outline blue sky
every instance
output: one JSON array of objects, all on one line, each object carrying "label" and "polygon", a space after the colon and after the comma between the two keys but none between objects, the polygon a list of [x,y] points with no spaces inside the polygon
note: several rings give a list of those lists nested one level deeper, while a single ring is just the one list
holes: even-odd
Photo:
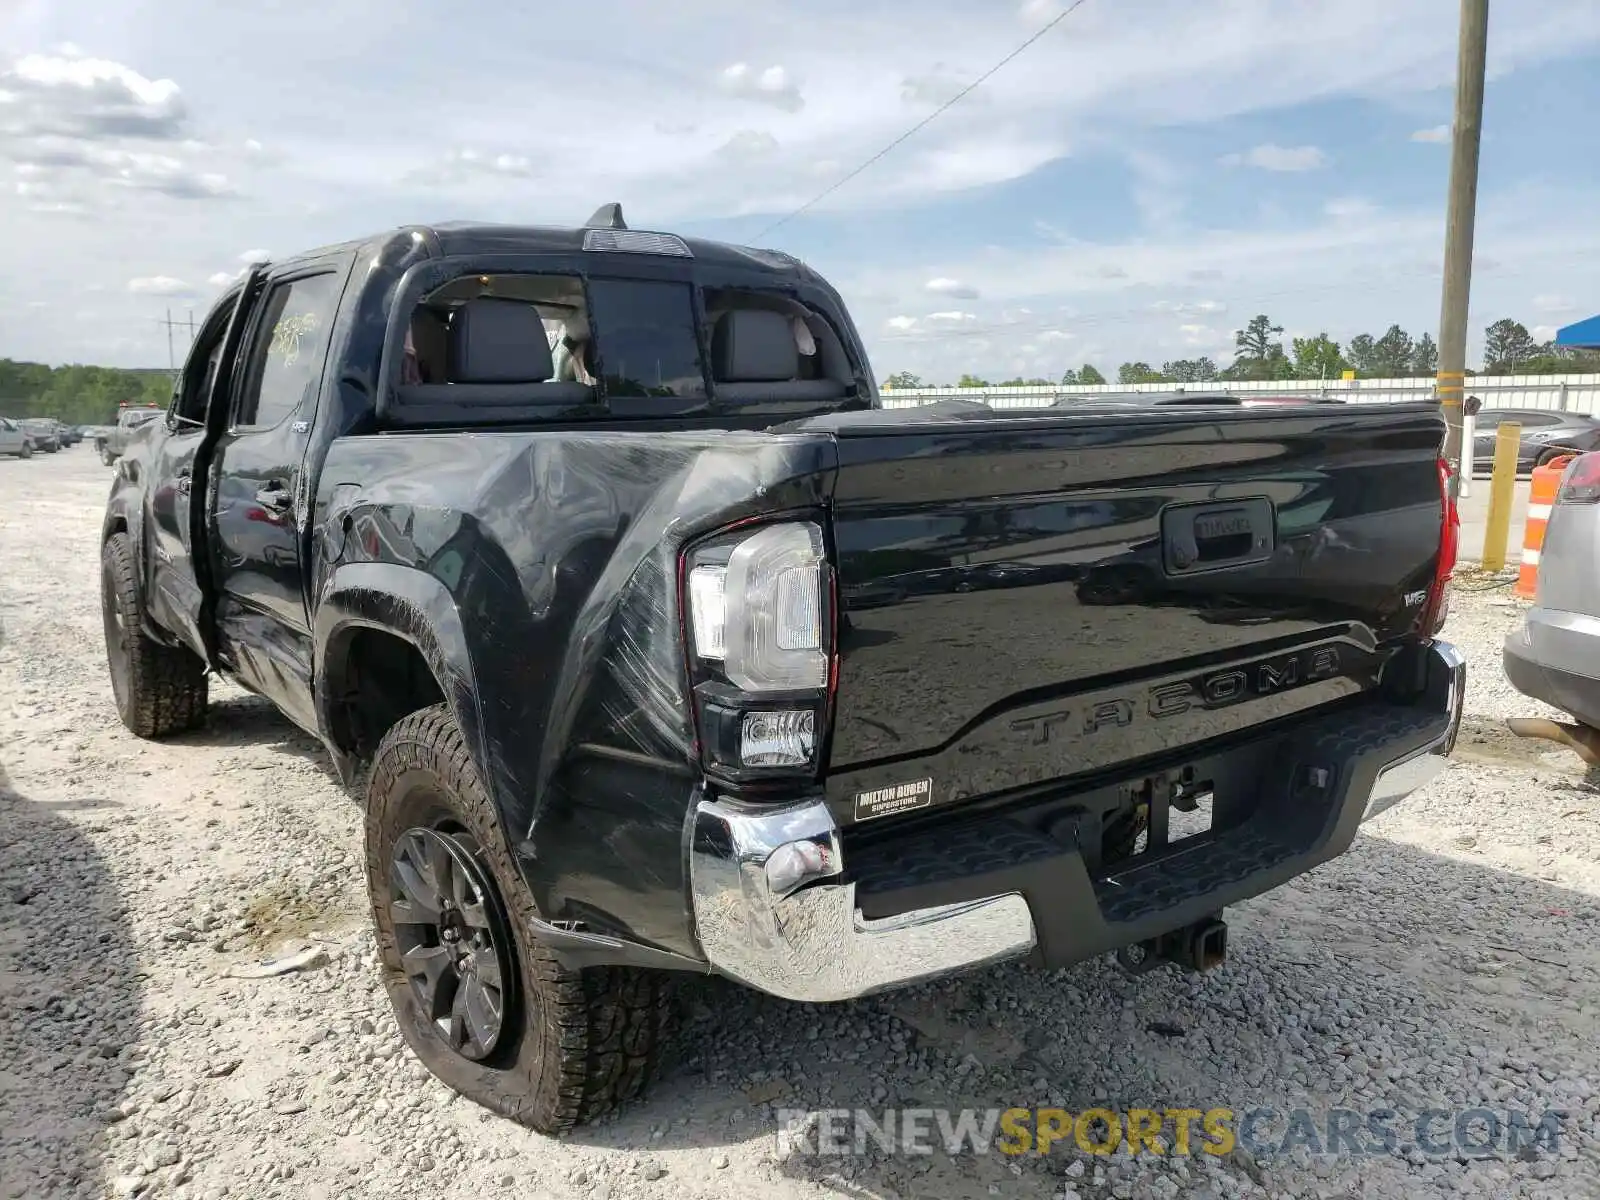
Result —
[{"label": "blue sky", "polygon": [[[620,200],[634,225],[751,241],[922,118],[1059,12],[1058,0],[682,0],[672,6],[605,0],[574,6],[447,6],[410,0],[325,0],[244,7],[203,0],[0,0],[0,356],[141,365],[166,362],[165,310],[201,312],[249,252],[287,253],[406,222],[466,218],[577,223],[604,200]],[[824,270],[849,300],[881,376],[904,369],[944,382],[964,372],[1057,376],[1068,366],[1209,355],[1227,361],[1235,327],[1264,310],[1294,334],[1435,329],[1458,5],[1447,0],[1089,0],[990,81],[855,180],[764,239]],[[1509,314],[1541,332],[1600,309],[1600,132],[1600,5],[1591,0],[1498,0],[1493,9],[1472,328]]]}]

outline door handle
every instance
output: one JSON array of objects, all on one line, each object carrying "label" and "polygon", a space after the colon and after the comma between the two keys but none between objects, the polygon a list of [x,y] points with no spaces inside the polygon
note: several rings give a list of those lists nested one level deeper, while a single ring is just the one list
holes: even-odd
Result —
[{"label": "door handle", "polygon": [[264,508],[273,512],[281,512],[287,510],[290,504],[290,497],[287,489],[281,481],[271,481],[260,488],[255,494],[255,501]]}]

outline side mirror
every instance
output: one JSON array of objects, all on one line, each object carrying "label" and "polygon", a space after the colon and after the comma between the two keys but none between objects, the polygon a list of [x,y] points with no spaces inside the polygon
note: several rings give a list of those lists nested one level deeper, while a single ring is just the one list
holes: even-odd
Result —
[{"label": "side mirror", "polygon": [[1476,396],[1470,396],[1465,399],[1463,407],[1465,415],[1472,416],[1478,415],[1482,408],[1482,401],[1480,397]]}]

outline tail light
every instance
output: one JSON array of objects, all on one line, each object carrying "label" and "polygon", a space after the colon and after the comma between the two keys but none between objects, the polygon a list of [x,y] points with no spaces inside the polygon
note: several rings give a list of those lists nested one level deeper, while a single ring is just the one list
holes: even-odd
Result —
[{"label": "tail light", "polygon": [[807,520],[746,527],[715,536],[684,551],[680,565],[685,641],[701,756],[707,771],[735,782],[815,774],[830,713],[831,686],[836,677],[834,641],[834,582],[820,525]]},{"label": "tail light", "polygon": [[1442,507],[1442,518],[1437,563],[1434,578],[1429,590],[1422,625],[1425,634],[1431,636],[1441,631],[1448,617],[1449,587],[1458,556],[1460,536],[1460,514],[1454,495],[1452,472],[1447,460],[1441,457],[1437,464]]},{"label": "tail light", "polygon": [[1600,453],[1588,453],[1577,456],[1568,466],[1561,479],[1556,499],[1557,504],[1591,504],[1600,503]]}]

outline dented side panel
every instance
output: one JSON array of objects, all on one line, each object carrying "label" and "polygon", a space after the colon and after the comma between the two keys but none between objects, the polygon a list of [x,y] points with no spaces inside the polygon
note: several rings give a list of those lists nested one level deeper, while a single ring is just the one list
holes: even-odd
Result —
[{"label": "dented side panel", "polygon": [[684,541],[721,524],[770,513],[819,510],[831,485],[836,449],[827,436],[701,432],[497,432],[492,436],[418,433],[335,440],[321,474],[310,558],[324,728],[329,728],[345,634],[364,625],[387,629],[416,644],[462,723],[544,918],[628,935],[649,945],[695,957],[684,876],[683,828],[697,786],[677,598],[677,553]]}]

